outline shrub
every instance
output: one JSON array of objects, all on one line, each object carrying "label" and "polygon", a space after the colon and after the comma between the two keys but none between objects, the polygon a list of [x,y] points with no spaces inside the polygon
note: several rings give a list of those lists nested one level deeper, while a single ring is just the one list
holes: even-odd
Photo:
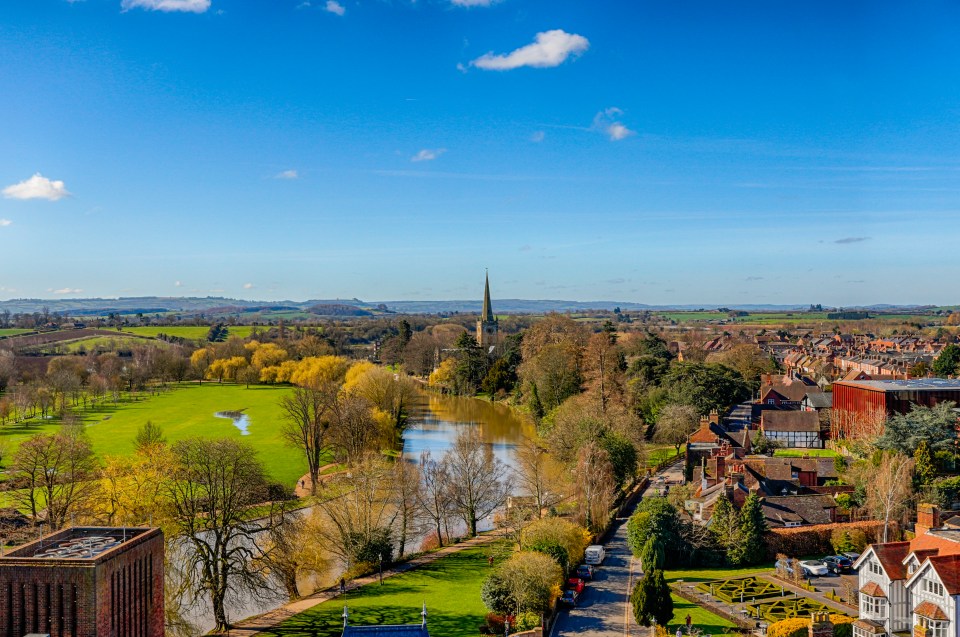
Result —
[{"label": "shrub", "polygon": [[773,623],[768,628],[767,633],[767,637],[805,637],[809,634],[810,619],[806,618],[790,618]]},{"label": "shrub", "polygon": [[570,567],[568,553],[566,548],[554,540],[540,540],[527,546],[527,550],[543,553],[553,558],[560,567],[563,573],[567,573]]},{"label": "shrub", "polygon": [[541,617],[539,614],[531,612],[525,612],[516,616],[511,631],[514,632],[520,632],[534,629],[541,625]]},{"label": "shrub", "polygon": [[840,553],[852,551],[857,552],[862,552],[867,544],[867,534],[861,529],[838,528],[833,531],[831,535],[831,543],[835,552]]},{"label": "shrub", "polygon": [[492,612],[487,614],[486,619],[486,626],[490,634],[503,635],[505,631],[505,624],[506,616]]},{"label": "shrub", "polygon": [[563,518],[547,517],[533,522],[523,530],[522,539],[522,546],[532,546],[542,543],[558,545],[566,549],[568,564],[574,566],[580,564],[583,559],[585,548],[590,544],[591,536],[587,530]]},{"label": "shrub", "polygon": [[834,637],[852,637],[852,626],[854,621],[854,618],[845,615],[835,614],[831,614],[830,619],[834,626]]},{"label": "shrub", "polygon": [[863,521],[858,522],[818,525],[793,528],[776,528],[770,529],[766,537],[768,555],[771,559],[778,553],[793,555],[823,554],[833,552],[832,536],[835,531],[847,529],[853,535],[855,530],[862,531],[865,542],[876,541],[878,534],[882,533],[883,521]]},{"label": "shrub", "polygon": [[481,589],[481,599],[484,604],[492,613],[488,615],[488,624],[493,632],[493,627],[489,621],[491,616],[496,613],[501,614],[506,614],[512,610],[512,600],[510,591],[499,570],[490,574],[485,580]]}]

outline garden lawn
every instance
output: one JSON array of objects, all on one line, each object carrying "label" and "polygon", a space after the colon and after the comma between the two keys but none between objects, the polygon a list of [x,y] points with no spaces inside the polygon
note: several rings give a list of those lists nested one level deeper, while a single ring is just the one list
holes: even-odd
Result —
[{"label": "garden lawn", "polygon": [[6,337],[29,333],[34,331],[34,330],[15,328],[0,328],[0,337]]},{"label": "garden lawn", "polygon": [[375,583],[365,586],[342,597],[325,602],[286,621],[279,626],[260,634],[278,637],[340,637],[343,625],[342,615],[344,604],[349,607],[350,623],[358,625],[382,624],[421,623],[421,605],[426,604],[428,614],[427,623],[431,637],[474,637],[479,634],[478,627],[484,622],[487,611],[480,598],[482,582],[491,571],[487,559],[492,554],[497,559],[505,554],[502,543],[463,550],[411,571],[384,580],[382,586]]},{"label": "garden lawn", "polygon": [[698,606],[687,600],[672,594],[674,609],[674,614],[667,631],[669,635],[674,635],[679,627],[685,633],[686,629],[685,618],[689,614],[692,620],[692,627],[702,630],[703,637],[710,635],[716,637],[720,635],[732,635],[736,634],[734,630],[735,626],[732,622]]},{"label": "garden lawn", "polygon": [[770,572],[774,569],[772,564],[765,564],[756,566],[743,568],[731,567],[726,567],[699,569],[686,569],[668,570],[663,573],[668,584],[682,579],[684,583],[696,584],[700,582],[733,578],[765,572]]},{"label": "garden lawn", "polygon": [[837,452],[831,449],[817,449],[795,448],[788,449],[776,449],[774,455],[778,457],[800,457],[807,455],[810,457],[835,457],[839,455]]}]

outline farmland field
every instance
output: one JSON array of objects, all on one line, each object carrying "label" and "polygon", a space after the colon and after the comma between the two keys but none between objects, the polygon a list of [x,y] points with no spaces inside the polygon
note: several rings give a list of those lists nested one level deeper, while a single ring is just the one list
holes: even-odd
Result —
[{"label": "farmland field", "polygon": [[[115,406],[109,403],[82,413],[95,452],[100,456],[131,454],[134,449],[133,440],[138,428],[148,420],[161,426],[168,441],[172,442],[194,436],[236,438],[249,443],[256,448],[270,478],[292,488],[299,477],[306,473],[305,461],[297,450],[287,445],[281,436],[282,416],[279,404],[280,398],[289,392],[289,388],[258,386],[247,389],[243,386],[209,383],[198,385],[191,383],[142,400],[122,402]],[[0,429],[0,440],[6,448],[5,457],[9,457],[23,439],[40,432],[49,433],[60,428],[55,422],[35,419],[27,425],[8,426]],[[243,411],[249,418],[249,435],[243,435],[230,419],[216,417],[213,413],[226,410]]]},{"label": "farmland field", "polygon": [[33,330],[14,328],[0,328],[0,337],[6,337],[19,335],[28,333],[33,331]]},{"label": "farmland field", "polygon": [[[153,337],[162,334],[193,340],[205,339],[210,329],[209,326],[148,326],[146,327],[127,327],[122,330],[126,333],[140,336]],[[227,326],[229,336],[239,336],[245,338],[249,336],[254,328],[251,326]]]}]

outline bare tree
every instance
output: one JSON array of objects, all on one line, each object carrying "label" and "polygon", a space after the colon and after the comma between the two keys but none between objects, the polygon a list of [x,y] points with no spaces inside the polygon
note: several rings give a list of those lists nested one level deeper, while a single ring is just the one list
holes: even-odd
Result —
[{"label": "bare tree", "polygon": [[280,402],[281,409],[286,419],[281,433],[288,443],[303,451],[307,461],[309,475],[311,482],[311,493],[315,495],[321,463],[330,448],[330,420],[327,413],[328,395],[324,390],[305,387],[295,387],[292,394],[283,397]]},{"label": "bare tree", "polygon": [[904,512],[912,494],[912,474],[914,463],[913,459],[901,454],[885,453],[877,466],[873,467],[866,484],[867,498],[866,505],[875,519],[883,519],[883,542],[887,542],[890,524]]},{"label": "bare tree", "polygon": [[13,479],[23,487],[11,492],[11,496],[21,508],[29,509],[33,518],[37,519],[41,512],[47,524],[54,530],[62,529],[72,515],[88,513],[97,487],[96,477],[98,464],[89,441],[78,428],[69,428],[52,435],[36,435],[24,441],[16,452],[11,469]]},{"label": "bare tree", "polygon": [[610,509],[613,502],[616,486],[613,467],[610,461],[608,453],[594,442],[589,442],[578,451],[576,470],[577,499],[580,507],[581,517],[586,527],[593,531],[597,530]]},{"label": "bare tree", "polygon": [[381,439],[382,432],[373,416],[371,403],[361,395],[342,391],[335,394],[331,393],[327,404],[331,421],[330,436],[331,444],[349,465],[356,462]]},{"label": "bare tree", "polygon": [[393,479],[395,506],[395,525],[399,558],[405,554],[407,540],[411,533],[418,533],[421,529],[422,514],[418,505],[421,488],[421,476],[419,467],[415,464],[399,458],[393,468]]},{"label": "bare tree", "polygon": [[551,461],[548,451],[536,441],[530,438],[524,438],[517,447],[516,451],[517,465],[515,474],[519,489],[534,499],[537,517],[542,517],[545,509],[558,503],[562,497],[560,492],[556,488],[558,480],[557,472],[551,470]]},{"label": "bare tree", "polygon": [[214,631],[221,632],[229,629],[225,600],[230,591],[242,591],[262,594],[265,589],[266,577],[262,567],[255,558],[259,557],[256,541],[258,534],[270,532],[280,519],[276,514],[256,521],[249,519],[248,508],[267,499],[267,482],[263,468],[251,446],[232,439],[185,439],[172,446],[173,456],[179,461],[168,484],[175,534],[185,542],[194,593],[208,595],[212,606],[215,624]]},{"label": "bare tree", "polygon": [[449,485],[451,501],[459,516],[464,522],[471,537],[477,535],[477,522],[490,516],[505,502],[509,489],[509,480],[506,466],[493,453],[492,447],[483,441],[479,430],[472,427],[461,430],[450,450],[446,452],[444,460],[449,472]]},{"label": "bare tree", "polygon": [[680,447],[686,442],[690,434],[696,430],[699,420],[699,415],[693,406],[678,404],[668,404],[663,407],[657,419],[654,436],[654,441],[670,444],[674,446],[678,455]]},{"label": "bare tree", "polygon": [[275,513],[280,517],[270,530],[258,539],[260,554],[257,561],[273,579],[283,586],[290,600],[298,599],[301,595],[299,580],[304,575],[321,573],[329,567],[329,560],[326,553],[315,539],[318,531],[316,517],[306,517],[300,512],[286,512],[281,510]]},{"label": "bare tree", "polygon": [[420,509],[435,529],[438,538],[439,546],[443,547],[444,539],[443,529],[450,514],[451,504],[448,468],[444,460],[437,461],[432,458],[429,451],[422,451],[420,458],[421,487],[417,495],[417,503]]}]

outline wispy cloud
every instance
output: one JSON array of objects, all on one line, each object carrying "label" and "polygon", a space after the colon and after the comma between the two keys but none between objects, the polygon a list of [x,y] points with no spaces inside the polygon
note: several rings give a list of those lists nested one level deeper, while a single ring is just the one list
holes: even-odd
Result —
[{"label": "wispy cloud", "polygon": [[619,141],[635,134],[635,132],[626,127],[619,119],[624,113],[621,109],[614,107],[610,107],[598,113],[594,118],[592,128],[601,132],[608,136],[611,141]]},{"label": "wispy cloud", "polygon": [[2,192],[5,198],[25,200],[32,199],[43,199],[51,201],[56,201],[71,194],[66,190],[63,180],[51,180],[37,173],[28,179],[4,188]]},{"label": "wispy cloud", "polygon": [[177,287],[182,287],[182,285],[183,285],[181,281],[178,280],[174,282],[174,286]]},{"label": "wispy cloud", "polygon": [[849,244],[858,243],[870,240],[872,237],[847,237],[839,239],[833,241],[834,244]]},{"label": "wispy cloud", "polygon": [[500,1],[498,0],[451,0],[451,4],[462,7],[488,7]]},{"label": "wispy cloud", "polygon": [[437,159],[441,155],[446,152],[446,148],[439,148],[437,149],[421,149],[418,153],[411,157],[411,161],[415,162],[430,161]]},{"label": "wispy cloud", "polygon": [[66,287],[65,288],[55,289],[49,288],[48,292],[59,295],[70,295],[82,293],[83,289]]},{"label": "wispy cloud", "polygon": [[536,131],[531,135],[530,139],[532,142],[539,143],[544,140],[546,135],[544,131]]},{"label": "wispy cloud", "polygon": [[124,11],[136,8],[152,11],[171,12],[205,13],[211,6],[211,0],[122,0],[121,6]]},{"label": "wispy cloud", "polygon": [[469,64],[480,69],[501,71],[510,70],[527,66],[537,68],[547,68],[559,66],[572,56],[577,57],[589,48],[589,41],[581,35],[568,33],[560,29],[537,33],[534,42],[506,54],[496,54],[490,52],[474,60]]},{"label": "wispy cloud", "polygon": [[254,288],[254,284],[250,283],[246,283],[244,284],[243,285],[243,289],[249,290]]},{"label": "wispy cloud", "polygon": [[761,276],[747,276],[745,280],[749,282],[758,281],[762,280],[765,278]]},{"label": "wispy cloud", "polygon": [[346,12],[346,8],[341,3],[336,0],[328,0],[325,4],[324,10],[330,13],[340,16],[344,16]]},{"label": "wispy cloud", "polygon": [[285,170],[275,175],[275,179],[291,180],[298,179],[299,177],[298,171],[294,169]]},{"label": "wispy cloud", "polygon": [[0,218],[0,227],[6,227],[12,225],[12,221],[8,219],[2,218]]}]

